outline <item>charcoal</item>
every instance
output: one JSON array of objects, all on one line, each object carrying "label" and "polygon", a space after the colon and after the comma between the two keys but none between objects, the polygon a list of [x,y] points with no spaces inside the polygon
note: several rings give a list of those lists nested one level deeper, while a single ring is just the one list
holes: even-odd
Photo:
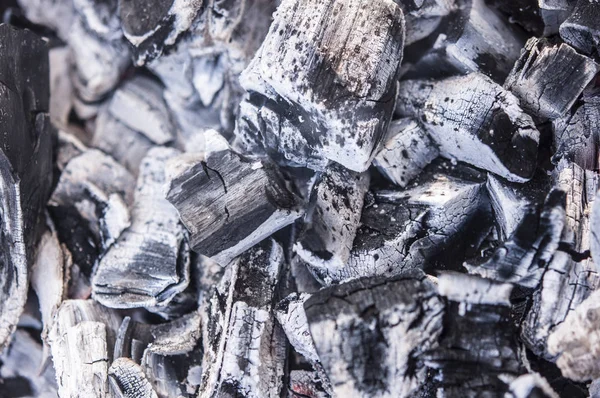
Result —
[{"label": "charcoal", "polygon": [[311,272],[307,263],[303,261],[300,257],[296,255],[291,260],[290,269],[296,288],[299,293],[313,293],[317,291],[321,288],[321,285]]},{"label": "charcoal", "polygon": [[537,288],[549,264],[559,247],[566,222],[566,212],[564,207],[565,195],[563,191],[553,190],[548,196],[540,213],[533,208],[525,210],[523,217],[512,235],[497,249],[489,260],[479,266],[465,265],[470,272],[498,281],[515,283],[530,288]]},{"label": "charcoal", "polygon": [[572,9],[578,0],[538,0],[540,12],[544,25],[544,36],[550,36],[559,33],[559,29],[561,25],[571,14]]},{"label": "charcoal", "polygon": [[566,316],[564,322],[557,326],[548,338],[548,351],[553,355],[558,355],[557,364],[564,376],[577,381],[587,381],[600,376],[600,368],[598,359],[600,355],[600,344],[598,332],[598,319],[600,291],[595,291]]},{"label": "charcoal", "polygon": [[332,165],[321,175],[313,188],[309,205],[310,211],[305,217],[306,229],[294,247],[295,251],[303,260],[317,268],[340,268],[348,261],[360,219],[365,194],[369,185],[369,173],[358,173],[350,171],[340,166]]},{"label": "charcoal", "polygon": [[70,161],[74,158],[84,153],[88,148],[74,135],[68,132],[59,129],[58,134],[58,141],[56,157],[56,166],[59,171],[62,172]]},{"label": "charcoal", "polygon": [[127,82],[120,88],[115,93],[110,102],[108,109],[111,114],[128,127],[132,129],[140,132],[157,145],[162,145],[168,143],[174,139],[174,127],[167,108],[162,97],[162,89],[159,84],[148,78],[139,76]]},{"label": "charcoal", "polygon": [[59,397],[105,397],[108,389],[108,371],[109,365],[112,361],[112,352],[115,341],[116,332],[120,323],[120,317],[114,313],[91,300],[68,300],[63,302],[56,315],[55,321],[49,337],[59,390]]},{"label": "charcoal", "polygon": [[491,208],[485,191],[484,180],[476,173],[470,174],[471,170],[465,167],[460,167],[448,173],[441,163],[432,168],[410,189],[399,191],[383,191],[375,192],[375,204],[364,208],[362,214],[361,225],[355,238],[349,261],[341,267],[327,269],[311,267],[316,276],[326,284],[367,276],[382,275],[392,276],[413,268],[423,268],[432,267],[437,261],[437,257],[443,254],[445,267],[449,267],[452,257],[448,254],[455,251],[459,257],[452,259],[460,263],[464,260],[460,258],[471,245],[477,247],[489,230],[484,220],[491,218]]},{"label": "charcoal", "polygon": [[427,352],[425,362],[433,371],[438,396],[502,396],[509,388],[502,378],[508,376],[516,377],[524,371],[518,357],[518,347],[514,328],[510,319],[510,303],[511,285],[498,283],[478,277],[455,273],[444,273],[439,278],[439,292],[449,300],[444,317],[444,330],[438,346]]},{"label": "charcoal", "polygon": [[70,55],[68,46],[53,48],[49,50],[50,82],[50,106],[49,111],[51,119],[54,125],[63,127],[68,125],[70,113],[73,107],[73,86],[70,80]]},{"label": "charcoal", "polygon": [[304,303],[310,298],[310,294],[300,294],[292,293],[277,305],[275,314],[278,321],[282,327],[290,343],[298,353],[302,355],[308,360],[314,363],[319,362],[319,358],[310,332],[308,323],[304,309]]},{"label": "charcoal", "polygon": [[506,396],[512,398],[527,398],[531,397],[550,398],[558,398],[559,396],[552,388],[546,379],[536,373],[525,374],[518,377],[511,381],[510,380],[509,389]]},{"label": "charcoal", "polygon": [[221,281],[215,286],[203,316],[204,365],[199,397],[231,396],[250,397],[279,397],[283,386],[283,369],[285,357],[285,336],[275,321],[273,311],[274,292],[283,260],[283,249],[272,240],[267,240],[251,249],[232,262],[226,270]]},{"label": "charcoal", "polygon": [[118,392],[119,396],[126,398],[159,398],[147,379],[141,367],[136,363],[130,359],[126,358],[117,358],[110,366],[108,372],[113,388]]},{"label": "charcoal", "polygon": [[177,163],[171,164],[174,170],[167,197],[178,211],[182,221],[189,231],[191,248],[225,266],[235,257],[278,230],[288,225],[301,216],[300,199],[287,189],[282,177],[275,167],[270,164],[244,158],[227,147],[227,143],[216,139],[214,145],[203,154],[203,160],[190,164],[184,159]]},{"label": "charcoal", "polygon": [[28,20],[36,24],[46,26],[55,31],[58,37],[64,41],[69,37],[70,28],[76,18],[76,14],[73,5],[73,0],[17,0],[20,7],[23,11]]},{"label": "charcoal", "polygon": [[184,290],[189,282],[189,252],[184,229],[180,222],[176,209],[165,199],[163,190],[166,183],[165,169],[167,161],[180,153],[174,149],[158,147],[150,150],[142,162],[136,187],[131,216],[131,226],[125,230],[100,261],[92,282],[94,299],[109,307],[120,308],[166,306],[176,294]]},{"label": "charcoal", "polygon": [[524,40],[520,32],[508,23],[494,10],[487,6],[483,0],[473,0],[467,2],[462,8],[460,15],[450,20],[447,25],[437,37],[431,49],[421,58],[414,65],[406,76],[412,78],[427,76],[447,76],[453,74],[466,74],[472,72],[479,72],[489,76],[497,82],[501,84],[510,71],[514,63],[518,59]]},{"label": "charcoal", "polygon": [[373,163],[383,175],[395,184],[403,188],[407,186],[419,173],[440,154],[436,144],[432,140],[428,133],[413,119],[407,118],[394,121],[390,125],[386,141],[375,158]]},{"label": "charcoal", "polygon": [[131,45],[136,64],[140,66],[160,55],[165,48],[174,44],[177,38],[190,27],[202,4],[200,1],[173,0],[148,2],[143,0],[124,1],[118,0],[118,6],[119,14],[124,34]]},{"label": "charcoal", "polygon": [[73,260],[89,277],[98,259],[117,239],[130,224],[128,205],[132,202],[134,181],[130,173],[113,159],[97,150],[89,149],[72,158],[63,170],[61,176],[49,202],[49,210],[55,222],[60,239],[65,243],[73,256]]},{"label": "charcoal", "polygon": [[517,0],[509,2],[501,0],[486,0],[486,3],[497,9],[504,14],[508,15],[510,23],[515,23],[523,27],[526,31],[538,36],[543,35],[544,23],[541,16],[538,0]]},{"label": "charcoal", "polygon": [[45,217],[44,208],[50,194],[52,184],[53,134],[49,116],[49,65],[47,49],[43,41],[29,31],[16,29],[0,23],[0,103],[0,184],[1,188],[0,211],[2,222],[0,226],[0,242],[2,254],[0,280],[2,295],[0,310],[0,351],[8,344],[26,300],[28,285],[28,268],[33,264],[37,243],[42,234]]},{"label": "charcoal", "polygon": [[[530,38],[526,44],[505,83],[504,87],[512,92],[519,100],[524,110],[543,120],[554,119],[564,116],[573,105],[584,89],[592,80],[599,70],[598,65],[591,59],[576,52],[573,48],[566,44],[555,44],[547,39]],[[569,85],[565,87],[556,84],[557,81],[568,81]]]},{"label": "charcoal", "polygon": [[598,49],[600,44],[600,6],[596,1],[578,0],[571,14],[560,26],[559,30],[561,38],[567,43],[579,51],[589,55],[593,53],[598,53]]},{"label": "charcoal", "polygon": [[385,280],[380,278],[363,279],[324,289],[310,297],[304,305],[310,329],[318,354],[331,381],[335,396],[409,396],[425,382],[427,370],[421,360],[421,355],[428,350],[434,348],[442,331],[443,301],[437,296],[434,286],[420,272]]},{"label": "charcoal", "polygon": [[292,370],[289,376],[290,380],[289,395],[292,398],[329,398],[330,396],[324,389],[321,381],[316,373],[316,372],[304,370]]},{"label": "charcoal", "polygon": [[[263,150],[283,163],[301,165],[321,170],[332,160],[353,171],[361,172],[367,169],[388,126],[395,103],[397,77],[404,41],[404,20],[402,10],[392,0],[379,0],[371,2],[330,0],[323,2],[304,0],[298,4],[294,1],[284,0],[278,9],[268,35],[251,63],[241,76],[241,85],[249,94],[241,105],[236,134],[244,148],[248,150]],[[373,28],[376,34],[371,36],[362,33]]]},{"label": "charcoal", "polygon": [[405,43],[407,46],[426,38],[438,29],[441,24],[445,20],[460,7],[454,0],[393,0],[401,6],[405,16],[406,32]]},{"label": "charcoal", "polygon": [[535,171],[539,134],[531,117],[523,112],[516,97],[482,74],[472,73],[465,76],[453,77],[438,81],[411,80],[401,82],[397,110],[402,116],[417,118],[439,147],[442,156],[459,160],[492,172],[510,181],[524,182],[530,179]]}]

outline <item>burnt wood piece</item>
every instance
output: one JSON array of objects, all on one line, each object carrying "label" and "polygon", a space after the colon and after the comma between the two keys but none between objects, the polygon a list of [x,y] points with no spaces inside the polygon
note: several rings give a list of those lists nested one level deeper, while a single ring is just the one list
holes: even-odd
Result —
[{"label": "burnt wood piece", "polygon": [[456,12],[460,6],[459,2],[452,0],[393,0],[401,6],[405,17],[406,30],[405,45],[407,46],[426,38],[438,29],[443,22],[450,18],[452,14]]},{"label": "burnt wood piece", "polygon": [[559,30],[561,38],[567,43],[578,50],[589,55],[598,53],[600,42],[600,5],[597,1],[583,0],[578,0],[571,14],[560,26]]},{"label": "burnt wood piece", "polygon": [[304,306],[310,329],[319,357],[328,376],[335,396],[409,397],[426,382],[427,370],[422,361],[425,352],[436,347],[443,327],[442,322],[444,303],[438,296],[434,286],[421,272],[417,272],[389,279],[376,278],[364,279],[326,288],[316,293],[305,302]]},{"label": "burnt wood piece", "polygon": [[517,331],[510,318],[510,297],[512,285],[499,283],[474,276],[455,273],[445,273],[439,276],[438,285],[439,293],[447,298],[448,302],[444,316],[444,330],[438,347],[431,350],[425,355],[425,364],[433,370],[431,376],[438,396],[464,397],[471,396],[502,396],[510,387],[504,382],[503,377],[515,377],[525,372],[520,362],[518,352]]},{"label": "burnt wood piece", "polygon": [[512,23],[515,23],[521,26],[528,32],[536,36],[542,36],[544,28],[544,23],[541,17],[538,0],[517,0],[509,2],[501,0],[485,0],[488,5],[495,8],[507,16]]},{"label": "burnt wood piece", "polygon": [[481,172],[477,172],[465,166],[456,167],[441,161],[430,166],[409,190],[397,191],[375,191],[375,200],[363,209],[361,223],[354,241],[349,261],[340,268],[325,268],[309,267],[322,283],[328,284],[368,276],[383,275],[392,276],[413,268],[435,269],[460,267],[468,253],[475,254],[482,240],[489,232],[492,219],[491,207],[485,189],[485,181]]},{"label": "burnt wood piece", "polygon": [[253,60],[240,77],[241,86],[249,93],[241,105],[236,132],[242,146],[250,152],[258,153],[263,150],[281,163],[299,165],[321,170],[332,160],[353,171],[362,172],[368,168],[386,131],[394,109],[396,94],[396,82],[404,46],[404,18],[401,8],[391,0],[353,0],[349,1],[335,0],[320,1],[316,0],[284,0],[278,8],[268,34]]},{"label": "burnt wood piece", "polygon": [[429,135],[417,121],[410,118],[391,121],[386,140],[381,149],[375,158],[373,163],[384,176],[397,185],[404,188],[415,178],[420,174],[422,170],[436,158],[440,155],[438,148]]},{"label": "burnt wood piece", "polygon": [[464,2],[460,2],[451,18],[448,19],[447,25],[440,28],[437,32],[437,37],[431,49],[422,56],[410,69],[406,77],[414,78],[446,77],[452,75],[479,72],[488,76],[498,83],[502,83],[510,71],[514,63],[519,57],[520,51],[526,39],[519,29],[514,26],[495,10],[487,6],[484,0],[471,0]]},{"label": "burnt wood piece", "polygon": [[539,138],[539,133],[532,119],[521,109],[517,98],[487,77],[479,73],[472,73],[465,76],[453,77],[437,81],[411,80],[401,82],[397,110],[400,115],[417,119],[437,144],[442,156],[465,162],[492,172],[510,181],[524,182],[530,179],[535,171]]},{"label": "burnt wood piece", "polygon": [[226,270],[222,280],[216,285],[203,313],[203,335],[204,351],[202,383],[199,392],[199,398],[227,396],[262,398],[279,397],[283,387],[283,374],[286,352],[285,335],[275,320],[273,310],[274,295],[283,261],[283,250],[274,240],[266,240],[246,252],[231,263]]},{"label": "burnt wood piece", "polygon": [[290,398],[329,398],[332,396],[326,392],[317,373],[313,371],[303,370],[291,370],[289,376],[289,382],[288,393]]},{"label": "burnt wood piece", "polygon": [[348,261],[359,223],[364,202],[364,197],[369,187],[369,174],[352,172],[339,165],[332,164],[319,177],[312,190],[308,213],[304,218],[305,228],[294,247],[294,251],[306,262],[318,268],[340,268]]},{"label": "burnt wood piece", "polygon": [[295,194],[289,191],[283,178],[275,166],[266,162],[256,162],[245,158],[229,149],[226,142],[217,140],[212,148],[201,156],[202,160],[189,163],[188,158],[181,158],[179,163],[172,162],[172,166],[175,171],[170,182],[167,198],[178,211],[182,221],[190,233],[190,246],[194,251],[212,258],[224,267],[235,257],[280,229],[294,222],[303,213],[300,209],[301,201]]},{"label": "burnt wood piece", "polygon": [[59,396],[63,398],[78,397],[84,396],[101,398],[107,396],[108,386],[108,369],[112,359],[112,355],[115,338],[121,319],[116,313],[91,300],[68,300],[63,302],[58,311],[49,338],[59,391]]},{"label": "burnt wood piece", "polygon": [[[527,42],[505,83],[504,87],[509,90],[518,98],[523,109],[532,115],[542,120],[552,120],[564,116],[571,108],[584,89],[592,80],[600,69],[598,65],[592,59],[578,53],[567,44],[555,44],[551,40],[543,38],[531,38]],[[567,86],[559,83],[569,81]]]},{"label": "burnt wood piece", "polygon": [[8,25],[0,24],[0,193],[0,212],[1,216],[0,233],[0,352],[9,342],[26,300],[28,287],[28,271],[34,260],[37,244],[43,232],[45,217],[44,209],[51,192],[54,132],[49,119],[49,67],[48,52],[45,42],[30,31],[16,29]]},{"label": "burnt wood piece", "polygon": [[128,206],[132,203],[133,195],[134,179],[130,173],[113,159],[98,150],[90,149],[72,158],[63,170],[61,176],[48,204],[50,213],[56,225],[59,237],[67,246],[73,257],[73,260],[89,278],[98,259],[117,239],[130,224],[130,216]]},{"label": "burnt wood piece", "polygon": [[544,36],[551,36],[559,33],[561,24],[570,16],[573,9],[577,2],[577,0],[538,0],[540,14],[544,23]]},{"label": "burnt wood piece", "polygon": [[108,375],[112,389],[116,396],[124,398],[158,398],[158,396],[147,379],[142,368],[135,362],[128,358],[118,358],[113,361],[108,370]]},{"label": "burnt wood piece", "polygon": [[176,294],[184,291],[189,282],[189,251],[184,228],[180,223],[177,211],[164,197],[164,187],[166,183],[165,169],[167,161],[180,154],[177,150],[171,148],[157,147],[150,150],[142,162],[135,191],[131,216],[131,226],[125,230],[100,261],[92,282],[94,299],[109,307],[120,308],[166,306]]},{"label": "burnt wood piece", "polygon": [[136,65],[141,66],[155,58],[160,56],[165,49],[174,45],[178,37],[189,29],[204,2],[196,0],[154,0],[150,1],[144,0],[118,0],[118,10],[123,32],[131,47]]}]

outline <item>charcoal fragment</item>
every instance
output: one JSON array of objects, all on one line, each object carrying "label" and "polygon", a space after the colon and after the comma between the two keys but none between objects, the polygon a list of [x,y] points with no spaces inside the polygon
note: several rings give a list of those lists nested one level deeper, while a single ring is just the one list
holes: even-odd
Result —
[{"label": "charcoal fragment", "polygon": [[593,53],[597,54],[600,43],[600,5],[597,1],[582,0],[578,0],[571,14],[560,26],[559,30],[561,38],[570,45],[585,54],[591,55]]}]

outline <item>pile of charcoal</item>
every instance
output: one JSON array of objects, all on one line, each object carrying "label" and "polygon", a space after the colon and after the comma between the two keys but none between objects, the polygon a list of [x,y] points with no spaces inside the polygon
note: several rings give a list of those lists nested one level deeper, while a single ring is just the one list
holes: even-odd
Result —
[{"label": "pile of charcoal", "polygon": [[600,397],[600,0],[0,0],[0,397],[166,398],[491,397],[519,398]]}]

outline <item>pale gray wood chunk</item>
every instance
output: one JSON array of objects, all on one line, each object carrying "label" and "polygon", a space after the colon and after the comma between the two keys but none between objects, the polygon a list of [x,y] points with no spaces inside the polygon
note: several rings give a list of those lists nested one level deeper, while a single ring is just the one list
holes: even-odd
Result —
[{"label": "pale gray wood chunk", "polygon": [[408,118],[394,121],[391,122],[388,132],[386,140],[381,149],[375,158],[373,163],[383,175],[395,184],[403,188],[407,186],[419,173],[440,154],[436,144],[432,140],[428,133],[420,126],[416,120]]},{"label": "pale gray wood chunk", "polygon": [[223,266],[227,265],[233,258],[280,229],[290,224],[301,216],[300,199],[288,189],[281,175],[274,165],[264,162],[255,162],[239,155],[228,148],[226,142],[212,149],[208,149],[200,161],[190,163],[188,158],[182,158],[180,164],[172,162],[171,166],[176,169],[170,182],[167,198],[175,207],[179,213],[181,220],[190,233],[190,245],[194,251],[212,258]]},{"label": "pale gray wood chunk", "polygon": [[274,291],[277,284],[283,260],[283,250],[274,240],[267,240],[240,256],[229,265],[220,283],[216,285],[204,311],[203,332],[204,353],[202,382],[198,396],[203,398],[226,396],[266,398],[280,396],[283,385],[284,363],[286,350],[284,333],[276,323],[273,312]]},{"label": "pale gray wood chunk", "polygon": [[560,26],[559,30],[561,38],[567,43],[585,54],[597,53],[600,43],[600,4],[594,0],[578,0],[571,14]]},{"label": "pale gray wood chunk", "polygon": [[125,398],[159,398],[146,377],[141,366],[128,358],[117,358],[112,363],[108,371],[108,375],[111,381],[111,385],[117,392],[118,396]]},{"label": "pale gray wood chunk", "polygon": [[[541,119],[554,119],[564,116],[571,108],[584,89],[592,80],[600,69],[598,65],[592,59],[578,53],[567,44],[555,44],[547,39],[530,38],[526,44],[505,83],[504,87],[512,92],[519,100],[524,110]],[[564,82],[570,82],[566,86]]]},{"label": "pale gray wood chunk", "polygon": [[425,382],[427,370],[421,360],[421,354],[437,346],[437,340],[442,332],[443,301],[437,296],[434,285],[425,278],[424,274],[416,273],[386,280],[380,278],[364,279],[324,289],[313,295],[305,304],[306,314],[318,354],[330,379],[335,396],[408,397]]},{"label": "pale gray wood chunk", "polygon": [[404,44],[404,18],[401,8],[391,0],[354,0],[348,1],[284,0],[278,8],[268,34],[257,54],[240,78],[241,86],[250,93],[241,106],[236,133],[249,151],[262,148],[282,162],[322,169],[330,159],[358,173],[368,168],[379,144],[383,138],[393,111],[396,93],[396,82]]},{"label": "pale gray wood chunk", "polygon": [[576,381],[586,381],[600,377],[600,329],[599,325],[600,319],[600,291],[595,291],[568,314],[564,321],[554,329],[548,338],[548,350],[550,354],[558,356],[556,363],[564,376]]},{"label": "pale gray wood chunk", "polygon": [[348,261],[359,223],[364,202],[364,197],[369,187],[370,178],[368,172],[358,173],[348,170],[341,166],[333,164],[322,173],[312,189],[308,213],[305,217],[305,228],[294,246],[294,250],[302,259],[316,268],[325,269],[331,268],[336,269],[342,267]]},{"label": "pale gray wood chunk", "polygon": [[49,338],[59,389],[60,398],[79,397],[83,396],[103,398],[107,395],[108,387],[108,368],[111,361],[116,332],[120,323],[120,317],[110,310],[90,300],[68,300],[63,302],[57,313]]},{"label": "pale gray wood chunk", "polygon": [[275,313],[277,320],[282,327],[290,343],[298,353],[302,355],[312,363],[317,363],[319,359],[310,331],[304,308],[304,304],[311,296],[305,293],[301,294],[293,293],[278,303]]},{"label": "pale gray wood chunk", "polygon": [[141,165],[131,215],[131,225],[117,240],[100,261],[92,282],[94,299],[109,307],[120,308],[166,306],[176,294],[182,292],[189,284],[189,255],[184,227],[180,224],[177,210],[164,198],[164,189],[166,182],[165,169],[167,161],[178,155],[179,151],[169,148],[157,147],[150,150]]},{"label": "pale gray wood chunk", "polygon": [[397,110],[402,116],[417,118],[439,147],[442,156],[459,160],[489,171],[514,182],[524,182],[530,179],[535,171],[539,138],[539,133],[532,119],[521,109],[517,98],[487,77],[479,73],[472,73],[465,76],[453,77],[437,81],[411,80],[401,82]]},{"label": "pale gray wood chunk", "polygon": [[122,85],[113,95],[108,106],[108,111],[123,124],[132,129],[140,132],[157,145],[162,145],[168,143],[173,140],[176,134],[176,129],[173,123],[168,109],[163,98],[163,89],[158,83],[146,77],[136,76]]}]

